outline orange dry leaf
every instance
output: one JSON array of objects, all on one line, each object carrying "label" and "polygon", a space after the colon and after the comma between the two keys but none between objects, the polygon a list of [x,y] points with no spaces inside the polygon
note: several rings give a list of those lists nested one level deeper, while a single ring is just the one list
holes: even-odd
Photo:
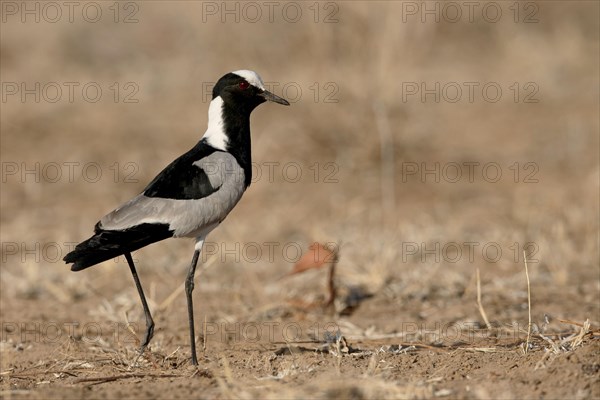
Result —
[{"label": "orange dry leaf", "polygon": [[309,245],[309,251],[303,255],[290,272],[283,277],[285,277],[301,273],[311,269],[319,269],[325,266],[329,266],[329,271],[327,284],[328,294],[328,298],[324,305],[329,306],[333,304],[336,294],[336,290],[334,281],[335,267],[338,260],[338,253],[334,250],[329,249],[328,247],[322,244],[316,242]]},{"label": "orange dry leaf", "polygon": [[323,245],[316,242],[309,245],[309,251],[304,254],[294,266],[292,270],[287,275],[292,275],[304,272],[310,269],[318,269],[334,261],[335,257],[335,253]]}]

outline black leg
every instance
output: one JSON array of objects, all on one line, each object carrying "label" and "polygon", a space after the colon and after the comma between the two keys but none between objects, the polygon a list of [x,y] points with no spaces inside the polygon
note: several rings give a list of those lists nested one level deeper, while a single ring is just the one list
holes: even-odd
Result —
[{"label": "black leg", "polygon": [[153,336],[154,330],[154,323],[144,294],[143,289],[137,274],[133,260],[130,253],[126,252],[124,255],[127,260],[137,288],[138,292],[140,296],[144,311],[146,320],[146,331],[145,336],[140,349],[140,355],[142,354],[149,343]]},{"label": "black leg", "polygon": [[195,338],[194,322],[193,305],[192,292],[194,288],[194,276],[200,252],[199,250],[195,250],[190,266],[188,274],[185,283],[185,287],[188,309],[188,314],[190,334],[190,339],[192,362],[193,365],[198,365],[196,353]]}]

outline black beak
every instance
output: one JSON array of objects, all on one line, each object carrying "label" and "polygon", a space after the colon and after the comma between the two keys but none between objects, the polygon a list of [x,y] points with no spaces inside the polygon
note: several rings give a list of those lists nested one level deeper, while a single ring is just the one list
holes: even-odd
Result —
[{"label": "black beak", "polygon": [[280,97],[275,95],[272,93],[268,91],[265,90],[260,93],[257,95],[268,101],[269,101],[288,106],[291,104],[288,101]]}]

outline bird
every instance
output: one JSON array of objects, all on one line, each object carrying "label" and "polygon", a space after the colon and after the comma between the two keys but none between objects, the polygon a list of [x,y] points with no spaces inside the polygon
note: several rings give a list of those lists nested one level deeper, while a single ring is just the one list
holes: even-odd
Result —
[{"label": "bird", "polygon": [[71,271],[80,271],[123,254],[128,264],[143,307],[147,328],[137,357],[142,355],[152,339],[155,327],[131,253],[153,243],[169,238],[191,238],[195,240],[194,251],[185,282],[190,338],[191,359],[192,365],[198,365],[196,352],[192,292],[194,288],[194,275],[203,244],[208,234],[222,222],[239,201],[252,180],[250,114],[257,106],[267,101],[289,106],[289,101],[266,90],[263,80],[256,72],[249,70],[238,70],[223,75],[214,86],[208,112],[208,126],[203,136],[195,146],[165,167],[145,188],[142,192],[101,218],[95,225],[94,235],[79,244],[63,258],[66,264],[72,264]]}]

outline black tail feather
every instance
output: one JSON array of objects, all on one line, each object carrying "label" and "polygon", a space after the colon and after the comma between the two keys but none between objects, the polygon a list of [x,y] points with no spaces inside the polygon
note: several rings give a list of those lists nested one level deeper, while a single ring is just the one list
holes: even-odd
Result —
[{"label": "black tail feather", "polygon": [[71,271],[80,271],[104,261],[117,257],[127,252],[132,252],[150,244],[173,236],[173,231],[169,231],[169,224],[155,224],[145,223],[121,231],[107,230],[102,230],[97,223],[96,228],[95,235],[76,246],[75,249],[66,255],[63,260],[67,263],[74,263],[71,267]]}]

